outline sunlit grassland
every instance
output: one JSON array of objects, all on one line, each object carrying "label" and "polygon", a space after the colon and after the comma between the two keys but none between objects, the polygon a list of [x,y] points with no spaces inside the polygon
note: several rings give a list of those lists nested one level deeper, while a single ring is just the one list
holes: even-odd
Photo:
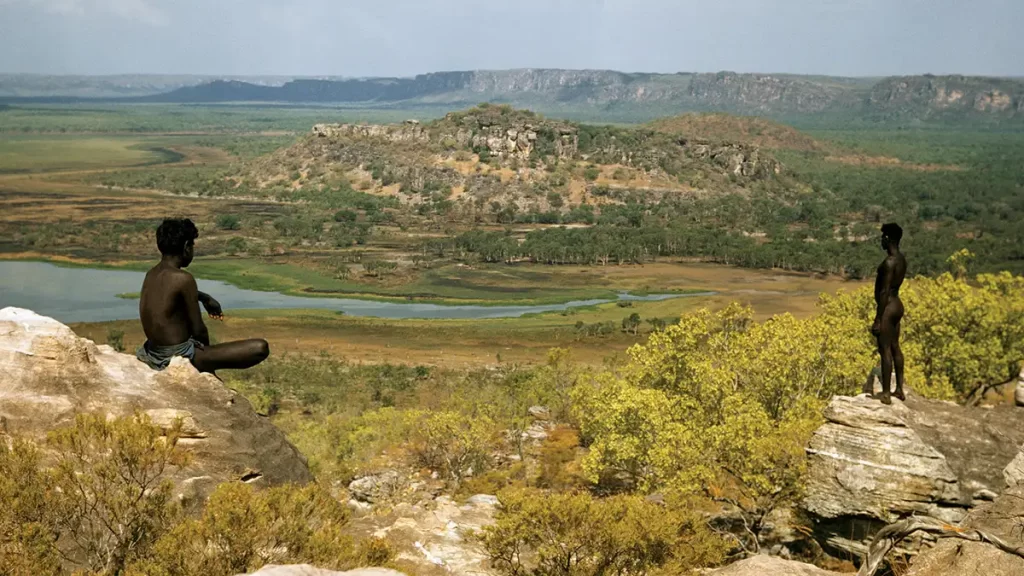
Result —
[{"label": "sunlit grassland", "polygon": [[145,139],[126,137],[49,136],[45,135],[19,136],[0,136],[0,173],[92,169],[133,166],[157,163],[174,160],[178,155],[153,143],[147,143]]}]

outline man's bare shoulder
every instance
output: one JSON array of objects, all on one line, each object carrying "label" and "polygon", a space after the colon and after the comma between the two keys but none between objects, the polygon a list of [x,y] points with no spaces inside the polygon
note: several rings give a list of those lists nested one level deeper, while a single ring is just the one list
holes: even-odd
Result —
[{"label": "man's bare shoulder", "polygon": [[194,277],[189,272],[179,269],[157,265],[147,272],[146,279],[159,282],[161,284],[179,287],[195,283]]}]

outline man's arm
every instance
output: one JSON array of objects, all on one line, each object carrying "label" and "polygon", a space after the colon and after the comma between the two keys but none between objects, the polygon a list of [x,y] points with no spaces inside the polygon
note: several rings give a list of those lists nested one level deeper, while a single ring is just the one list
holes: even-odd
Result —
[{"label": "man's arm", "polygon": [[195,280],[191,275],[187,275],[182,292],[183,297],[187,311],[188,328],[192,338],[207,346],[210,344],[208,330],[203,322],[201,312],[199,306],[199,291]]},{"label": "man's arm", "polygon": [[198,300],[206,310],[210,317],[218,320],[223,318],[223,311],[219,302],[210,295],[200,291],[198,291]]},{"label": "man's arm", "polygon": [[887,258],[879,272],[880,276],[878,284],[879,292],[877,298],[877,306],[875,319],[871,331],[876,334],[880,331],[881,319],[889,301],[894,266],[892,262]]}]

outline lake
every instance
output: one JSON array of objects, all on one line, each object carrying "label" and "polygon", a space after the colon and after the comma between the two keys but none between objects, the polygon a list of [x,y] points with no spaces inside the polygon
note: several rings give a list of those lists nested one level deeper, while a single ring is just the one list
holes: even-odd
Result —
[{"label": "lake", "polygon": [[[0,308],[11,306],[29,309],[65,323],[134,319],[138,317],[138,300],[118,298],[117,294],[138,293],[144,278],[143,272],[66,267],[40,262],[0,261]],[[384,302],[354,299],[292,296],[278,293],[246,290],[221,282],[198,279],[199,289],[212,295],[221,303],[226,313],[240,309],[323,309],[343,312],[348,315],[400,319],[416,318],[429,319],[466,319],[516,317],[532,313],[559,311],[574,307],[607,303],[613,300],[583,300],[551,305],[515,306],[443,305],[423,303]],[[707,295],[711,293],[695,294],[664,294],[644,296],[618,295],[620,300],[664,300],[677,297]]]}]

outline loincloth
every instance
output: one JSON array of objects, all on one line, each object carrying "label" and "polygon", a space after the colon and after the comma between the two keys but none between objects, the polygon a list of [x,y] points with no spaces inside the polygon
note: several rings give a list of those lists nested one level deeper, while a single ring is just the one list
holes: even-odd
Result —
[{"label": "loincloth", "polygon": [[183,357],[190,360],[195,356],[196,347],[201,344],[194,339],[190,338],[189,340],[181,344],[170,346],[152,346],[148,341],[138,348],[136,355],[137,359],[148,365],[155,370],[162,370],[166,368],[173,357]]}]

